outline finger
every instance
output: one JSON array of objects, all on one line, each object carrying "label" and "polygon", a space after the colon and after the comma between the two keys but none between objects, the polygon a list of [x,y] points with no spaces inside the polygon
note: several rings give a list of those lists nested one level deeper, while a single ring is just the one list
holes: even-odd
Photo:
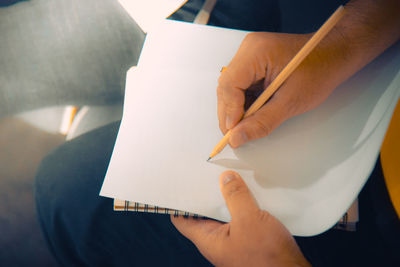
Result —
[{"label": "finger", "polygon": [[239,174],[233,171],[227,171],[222,173],[220,177],[220,185],[222,193],[232,218],[232,222],[235,221],[251,220],[253,216],[259,209],[257,204],[251,193],[248,188]]},{"label": "finger", "polygon": [[222,96],[222,88],[218,87],[217,90],[217,98],[218,102],[217,104],[217,108],[219,123],[219,127],[222,133],[224,134],[228,131],[226,127],[226,121],[224,107]]},{"label": "finger", "polygon": [[222,113],[220,120],[223,125],[222,128],[231,129],[239,122],[243,115],[244,110],[245,96],[244,91],[246,87],[242,88],[237,85],[239,83],[238,78],[236,72],[238,71],[234,69],[230,69],[222,73],[219,80],[218,90],[219,92],[219,101],[218,103]]},{"label": "finger", "polygon": [[251,85],[265,77],[266,69],[266,63],[263,59],[260,62],[259,51],[255,46],[257,37],[257,34],[249,34],[243,41],[238,51],[224,72],[221,73],[218,83],[218,86],[220,91],[219,96],[222,100],[218,103],[221,107],[221,111],[219,113],[219,119],[221,124],[226,124],[220,128],[227,129],[231,129],[239,122],[243,115],[245,99],[244,93]]},{"label": "finger", "polygon": [[271,133],[275,129],[288,118],[290,117],[288,110],[283,100],[279,99],[279,97],[274,97],[266,104],[259,110],[252,115],[244,119],[232,130],[232,134],[229,141],[230,145],[234,148],[238,147],[252,140],[264,137]]}]

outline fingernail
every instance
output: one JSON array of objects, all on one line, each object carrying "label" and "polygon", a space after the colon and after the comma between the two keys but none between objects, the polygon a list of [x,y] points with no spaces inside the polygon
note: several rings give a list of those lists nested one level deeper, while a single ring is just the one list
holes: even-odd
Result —
[{"label": "fingernail", "polygon": [[224,186],[225,185],[237,177],[233,174],[228,172],[229,173],[224,174],[222,178],[222,182]]},{"label": "fingernail", "polygon": [[233,124],[232,126],[233,122],[232,118],[228,115],[227,114],[226,121],[226,127],[227,129],[231,129],[233,126]]}]

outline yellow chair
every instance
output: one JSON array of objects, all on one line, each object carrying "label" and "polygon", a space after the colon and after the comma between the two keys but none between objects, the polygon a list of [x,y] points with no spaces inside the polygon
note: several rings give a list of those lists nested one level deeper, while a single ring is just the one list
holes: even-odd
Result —
[{"label": "yellow chair", "polygon": [[396,107],[389,126],[381,148],[381,163],[386,184],[393,205],[400,220],[400,99]]}]

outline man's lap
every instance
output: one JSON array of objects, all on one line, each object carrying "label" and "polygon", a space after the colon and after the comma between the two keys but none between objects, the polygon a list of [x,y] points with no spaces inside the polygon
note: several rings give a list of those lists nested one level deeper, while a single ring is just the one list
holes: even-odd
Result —
[{"label": "man's lap", "polygon": [[[118,129],[120,123],[113,123],[76,138],[57,149],[44,159],[38,171],[35,190],[38,213],[42,228],[49,245],[58,260],[65,264],[110,265],[138,265],[142,263],[148,265],[160,264],[174,266],[183,266],[188,264],[194,266],[208,264],[191,242],[177,232],[170,221],[169,216],[152,214],[128,212],[114,212],[112,200],[98,196],[112,152]],[[390,254],[383,248],[388,245],[385,235],[379,232],[383,229],[376,221],[386,221],[383,228],[396,229],[393,210],[387,197],[379,161],[369,181],[360,194],[360,220],[358,232],[345,232],[333,229],[315,237],[295,238],[307,258],[317,266],[351,265],[364,262],[368,265],[382,263],[387,259],[391,263]],[[384,204],[379,207],[373,207],[377,197],[370,197],[377,189],[379,193],[378,199]],[[384,214],[378,214],[379,209],[384,210]]]}]

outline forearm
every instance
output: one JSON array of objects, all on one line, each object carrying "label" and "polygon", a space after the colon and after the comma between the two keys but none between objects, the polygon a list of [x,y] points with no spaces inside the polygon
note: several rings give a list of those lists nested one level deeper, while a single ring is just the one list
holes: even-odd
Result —
[{"label": "forearm", "polygon": [[338,30],[349,44],[349,52],[351,52],[355,61],[360,65],[365,65],[394,43],[400,38],[400,1],[396,0],[352,0],[346,6],[348,12],[338,26]]},{"label": "forearm", "polygon": [[324,69],[329,71],[331,77],[330,81],[335,87],[347,79],[375,58],[394,43],[400,38],[400,1],[396,0],[352,0],[345,6],[346,12],[344,16],[316,49],[310,60],[316,59],[323,65]]}]

